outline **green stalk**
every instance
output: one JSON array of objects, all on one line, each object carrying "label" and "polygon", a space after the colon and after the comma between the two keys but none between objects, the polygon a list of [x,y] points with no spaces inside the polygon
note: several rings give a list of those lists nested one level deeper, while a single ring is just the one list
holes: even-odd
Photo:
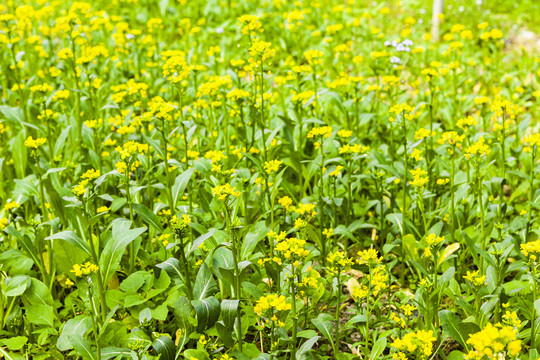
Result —
[{"label": "green stalk", "polygon": [[325,223],[324,215],[323,194],[323,179],[324,171],[323,173],[324,163],[324,138],[322,135],[320,144],[321,154],[320,178],[319,189],[319,207],[320,211],[319,224],[322,258],[323,267],[326,267],[326,242],[324,238],[323,232]]},{"label": "green stalk", "polygon": [[[339,318],[340,313],[341,297],[341,291],[342,287],[341,278],[341,270],[338,266],[337,277],[338,284],[337,288],[336,301],[335,323],[335,343],[338,349],[339,349],[340,339]],[[337,356],[336,352],[333,356]]]},{"label": "green stalk", "polygon": [[529,193],[529,198],[528,217],[524,241],[525,243],[527,240],[527,236],[528,236],[531,225],[532,215],[533,209],[532,205],[534,196],[535,189],[533,185],[534,184],[535,166],[536,146],[535,144],[532,148],[531,160],[530,181],[529,179],[530,184]]},{"label": "green stalk", "polygon": [[455,211],[454,190],[454,181],[455,163],[454,156],[455,150],[455,146],[453,146],[453,148],[451,156],[451,171],[450,182],[451,204],[451,237],[452,243],[454,242],[455,224],[455,219],[454,221],[455,215]]},{"label": "green stalk", "polygon": [[292,330],[292,342],[291,359],[296,360],[297,342],[297,323],[298,321],[296,303],[296,288],[295,283],[296,279],[295,274],[295,266],[291,264],[292,277],[291,278],[290,285],[292,300],[291,308],[292,314],[293,325]]}]

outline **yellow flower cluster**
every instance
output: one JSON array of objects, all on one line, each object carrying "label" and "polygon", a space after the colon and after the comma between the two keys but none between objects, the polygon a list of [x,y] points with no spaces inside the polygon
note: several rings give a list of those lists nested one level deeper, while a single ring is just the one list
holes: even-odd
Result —
[{"label": "yellow flower cluster", "polygon": [[275,313],[281,311],[286,311],[291,310],[291,305],[286,300],[285,296],[281,295],[274,294],[270,294],[265,296],[261,296],[257,302],[254,308],[256,314],[260,316],[269,310],[271,314],[275,316]]},{"label": "yellow flower cluster", "polygon": [[264,168],[267,174],[269,174],[274,173],[278,171],[280,166],[283,162],[279,160],[270,160],[265,163]]},{"label": "yellow flower cluster", "polygon": [[331,136],[332,132],[332,128],[329,126],[321,126],[323,127],[318,127],[312,128],[309,132],[307,136],[307,138],[321,137],[322,138],[328,138]]},{"label": "yellow flower cluster", "polygon": [[78,185],[74,186],[72,190],[73,194],[77,196],[78,197],[83,196],[87,191],[86,187],[92,180],[96,179],[101,176],[101,172],[98,170],[93,169],[89,169],[81,176],[81,180]]},{"label": "yellow flower cluster", "polygon": [[114,149],[119,153],[119,154],[122,160],[124,160],[128,158],[137,152],[143,154],[149,151],[149,145],[147,144],[143,144],[133,141],[129,141],[125,143],[124,143],[122,147],[119,146]]},{"label": "yellow flower cluster", "polygon": [[[392,343],[392,347],[393,347],[401,351],[405,351],[412,355],[416,355],[415,359],[425,359],[429,357],[432,353],[433,349],[433,344],[436,339],[434,335],[432,330],[418,330],[418,331],[409,333],[402,337],[397,339]],[[407,357],[394,357],[395,359],[405,358]]]},{"label": "yellow flower cluster", "polygon": [[34,137],[30,136],[25,140],[24,144],[26,147],[31,148],[37,149],[38,148],[46,143],[46,139],[44,138],[40,138],[34,139],[32,138]]},{"label": "yellow flower cluster", "polygon": [[467,270],[467,274],[462,277],[467,280],[473,285],[477,287],[484,285],[486,280],[486,275],[479,275],[479,270],[477,270],[472,272]]},{"label": "yellow flower cluster", "polygon": [[313,217],[317,215],[317,212],[313,210],[316,208],[316,204],[310,203],[300,203],[296,207],[292,206],[290,210],[295,212],[299,214],[300,215],[304,215],[311,216]]},{"label": "yellow flower cluster", "polygon": [[540,133],[536,133],[528,136],[524,136],[521,141],[524,146],[523,150],[526,152],[530,152],[532,148],[537,147],[540,143]]},{"label": "yellow flower cluster", "polygon": [[365,264],[369,266],[374,266],[381,263],[383,259],[383,258],[378,256],[378,254],[377,250],[373,249],[366,249],[368,250],[359,251],[358,254],[359,258],[357,259],[357,263],[361,265]]},{"label": "yellow flower cluster", "polygon": [[73,270],[69,271],[74,273],[76,277],[80,277],[84,275],[90,275],[91,273],[95,273],[99,270],[99,266],[91,263],[89,262],[84,263],[86,264],[80,264],[82,265],[77,264],[73,265]]},{"label": "yellow flower cluster", "polygon": [[336,272],[337,268],[339,268],[346,271],[351,267],[353,263],[353,259],[349,257],[348,258],[346,253],[342,251],[336,251],[327,255],[327,262],[332,265],[328,267],[330,268],[330,270],[334,272]]},{"label": "yellow flower cluster", "polygon": [[298,267],[299,260],[308,256],[310,252],[305,248],[306,240],[295,238],[286,238],[276,244],[275,250],[281,252],[284,258],[294,260],[293,265]]},{"label": "yellow flower cluster", "polygon": [[261,32],[261,34],[264,30],[260,21],[259,22],[259,17],[255,15],[244,15],[238,18],[238,22],[241,27],[242,34],[247,35],[254,36],[257,32]]},{"label": "yellow flower cluster", "polygon": [[441,138],[438,141],[439,144],[448,144],[448,145],[460,147],[460,145],[463,141],[465,139],[465,135],[458,135],[458,133],[454,131],[449,131],[443,133]]},{"label": "yellow flower cluster", "polygon": [[421,128],[416,131],[414,136],[415,140],[420,140],[435,135],[435,134],[434,130],[433,132],[428,129],[424,128]]},{"label": "yellow flower cluster", "polygon": [[475,349],[466,354],[465,359],[470,360],[497,359],[505,358],[505,352],[512,356],[517,356],[522,350],[521,340],[518,340],[518,333],[517,329],[511,326],[504,326],[499,323],[495,325],[488,323],[481,331],[470,336],[466,343],[470,344]]},{"label": "yellow flower cluster", "polygon": [[522,251],[523,255],[527,257],[533,261],[536,261],[540,255],[540,239],[534,241],[523,244],[520,245],[521,253]]},{"label": "yellow flower cluster", "polygon": [[491,153],[491,149],[489,149],[489,146],[485,143],[485,139],[482,135],[476,142],[465,149],[465,152],[464,156],[466,159],[470,159],[473,155],[479,158],[486,156]]},{"label": "yellow flower cluster", "polygon": [[228,182],[227,184],[221,185],[215,186],[217,187],[212,188],[212,195],[218,198],[219,200],[224,201],[230,196],[236,197],[237,198],[241,195],[240,191],[237,190],[236,187],[232,187]]},{"label": "yellow flower cluster", "polygon": [[411,185],[415,187],[422,188],[426,185],[429,180],[429,178],[425,175],[427,175],[427,171],[421,168],[417,168],[417,169],[410,170],[410,172],[413,176],[413,181],[410,182]]},{"label": "yellow flower cluster", "polygon": [[360,144],[350,145],[351,144],[346,144],[339,148],[339,154],[363,154],[370,150],[368,146],[364,146]]},{"label": "yellow flower cluster", "polygon": [[10,211],[14,209],[19,207],[20,206],[17,201],[13,201],[9,202],[4,205],[4,209],[7,211]]},{"label": "yellow flower cluster", "polygon": [[179,235],[182,235],[185,230],[190,223],[192,222],[190,216],[186,214],[183,214],[181,218],[180,218],[175,215],[172,216],[168,222],[171,229],[171,230]]}]

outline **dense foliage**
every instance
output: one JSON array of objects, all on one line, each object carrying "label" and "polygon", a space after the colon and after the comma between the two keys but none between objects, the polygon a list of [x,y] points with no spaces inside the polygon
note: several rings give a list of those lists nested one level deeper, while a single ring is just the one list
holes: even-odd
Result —
[{"label": "dense foliage", "polygon": [[[517,38],[525,23],[495,14],[480,1],[463,5],[449,0],[440,18],[440,41],[430,38],[431,11],[414,1],[222,1],[184,0],[7,1],[0,5],[0,140],[0,359],[184,359],[188,360],[269,359],[539,359],[540,198],[538,169],[540,74],[538,57]],[[529,20],[538,5],[525,1],[511,11]]]}]

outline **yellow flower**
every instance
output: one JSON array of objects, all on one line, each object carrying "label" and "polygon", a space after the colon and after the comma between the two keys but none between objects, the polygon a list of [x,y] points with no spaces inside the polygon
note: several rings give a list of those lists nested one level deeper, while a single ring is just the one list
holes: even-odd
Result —
[{"label": "yellow flower", "polygon": [[285,296],[281,295],[273,294],[268,294],[270,295],[260,297],[256,304],[254,308],[255,313],[260,316],[264,313],[268,311],[274,316],[276,312],[287,311],[291,309],[291,304],[287,302]]},{"label": "yellow flower", "polygon": [[310,130],[307,136],[307,138],[319,137],[328,138],[331,136],[332,132],[332,128],[329,126],[323,126],[321,127],[316,127]]},{"label": "yellow flower", "polygon": [[41,138],[33,139],[32,136],[30,136],[25,140],[24,145],[27,147],[36,149],[46,143],[46,139],[45,138]]},{"label": "yellow flower", "polygon": [[227,184],[218,186],[212,188],[212,195],[218,198],[219,200],[224,201],[230,196],[236,197],[237,198],[239,197],[241,193],[235,188],[237,187],[232,187],[228,182]]},{"label": "yellow flower", "polygon": [[278,171],[280,166],[282,163],[282,161],[278,160],[269,160],[271,161],[267,161],[264,166],[266,173],[269,174],[274,173]]},{"label": "yellow flower", "polygon": [[14,209],[19,207],[20,206],[17,201],[13,201],[9,202],[4,205],[4,209],[7,211],[10,211]]},{"label": "yellow flower", "polygon": [[73,265],[73,270],[69,271],[74,273],[76,277],[80,277],[84,275],[90,275],[91,273],[95,273],[99,270],[99,266],[96,265],[89,262],[84,263],[86,264],[80,264],[82,265],[77,264]]}]

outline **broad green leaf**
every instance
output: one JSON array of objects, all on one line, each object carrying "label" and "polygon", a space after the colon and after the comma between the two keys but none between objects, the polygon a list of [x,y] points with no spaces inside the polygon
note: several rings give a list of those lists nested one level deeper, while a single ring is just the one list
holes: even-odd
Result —
[{"label": "broad green leaf", "polygon": [[9,350],[13,351],[17,351],[21,349],[27,343],[28,339],[27,337],[23,336],[16,336],[1,340],[0,339],[0,344],[6,346]]},{"label": "broad green leaf", "polygon": [[184,350],[183,356],[184,354],[184,359],[191,359],[193,358],[199,360],[210,360],[210,358],[207,352],[203,350],[195,349],[189,349],[185,351]]},{"label": "broad green leaf", "polygon": [[162,228],[160,220],[152,211],[145,206],[141,204],[133,204],[133,208],[136,213],[141,217],[146,224],[151,225],[158,231],[162,231]]},{"label": "broad green leaf", "polygon": [[29,304],[36,305],[48,305],[52,307],[53,303],[53,299],[49,289],[43,282],[34,278],[31,278],[31,286],[22,296]]},{"label": "broad green leaf", "polygon": [[59,351],[67,351],[73,347],[68,337],[70,335],[75,335],[84,336],[86,333],[92,326],[91,318],[86,315],[79,315],[74,318],[67,321],[64,325],[61,333],[57,341],[56,345]]},{"label": "broad green leaf", "polygon": [[217,284],[213,276],[206,263],[203,262],[198,272],[193,289],[193,294],[194,298],[199,300],[204,299],[216,293],[217,291]]},{"label": "broad green leaf", "polygon": [[252,253],[255,248],[260,240],[264,238],[268,232],[268,230],[264,224],[264,222],[260,222],[255,225],[255,230],[247,233],[242,244],[241,253],[241,260],[248,258],[248,255]]},{"label": "broad green leaf", "polygon": [[175,347],[174,343],[170,337],[166,336],[161,336],[152,343],[152,346],[158,355],[160,360],[175,360]]},{"label": "broad green leaf", "polygon": [[18,296],[24,293],[31,285],[31,279],[27,276],[21,275],[10,278],[5,290],[5,296],[9,297]]},{"label": "broad green leaf", "polygon": [[16,174],[18,179],[23,179],[25,176],[25,172],[27,164],[27,154],[28,150],[24,144],[25,138],[25,132],[23,128],[19,133],[14,139],[12,147],[11,152],[13,156],[13,161]]},{"label": "broad green leaf", "polygon": [[212,296],[205,299],[199,300],[193,300],[192,303],[195,309],[197,316],[198,325],[197,326],[197,331],[201,332],[213,326],[218,319],[220,314],[220,302],[214,297]]},{"label": "broad green leaf", "polygon": [[372,360],[377,360],[384,351],[386,347],[387,342],[387,338],[385,337],[380,337],[375,343],[372,349],[369,359]]},{"label": "broad green leaf", "polygon": [[315,336],[305,341],[296,352],[296,359],[300,359],[304,358],[304,354],[310,351],[315,343],[317,342],[320,337],[319,336]]},{"label": "broad green leaf", "polygon": [[36,305],[29,305],[25,306],[25,315],[29,322],[35,325],[44,325],[54,327],[54,318],[53,307],[49,305],[41,304]]},{"label": "broad green leaf", "polygon": [[448,354],[447,360],[464,360],[464,353],[458,350],[453,350],[455,351],[450,352],[450,354]]},{"label": "broad green leaf", "polygon": [[46,240],[51,240],[60,239],[66,241],[77,248],[84,251],[88,256],[91,256],[91,251],[89,245],[84,241],[76,234],[72,231],[66,230],[68,231],[63,231],[59,233],[54,234],[46,238]]},{"label": "broad green leaf", "polygon": [[218,321],[215,325],[216,329],[221,340],[226,347],[231,348],[234,344],[234,340],[232,336],[233,335],[233,331],[229,329],[224,325],[222,321]]},{"label": "broad green leaf", "polygon": [[235,322],[237,315],[239,303],[239,300],[234,300],[226,299],[221,301],[221,313],[224,324],[228,331],[233,331]]},{"label": "broad green leaf", "polygon": [[457,315],[448,310],[442,310],[438,313],[444,331],[453,339],[458,342],[468,351],[468,345],[466,342],[469,337],[464,337],[461,332],[459,327],[462,321]]},{"label": "broad green leaf", "polygon": [[457,251],[460,247],[460,244],[458,243],[453,243],[455,244],[448,245],[443,251],[440,257],[439,257],[437,266],[439,266],[450,257],[450,255]]},{"label": "broad green leaf", "polygon": [[108,347],[101,349],[101,359],[103,360],[107,360],[112,358],[128,356],[131,354],[131,350],[126,348]]},{"label": "broad green leaf", "polygon": [[182,194],[183,194],[188,184],[195,169],[196,168],[189,168],[181,174],[176,177],[175,182],[172,188],[173,204],[175,208],[181,195]]},{"label": "broad green leaf", "polygon": [[58,156],[60,155],[70,131],[72,125],[68,125],[68,126],[64,128],[59,136],[56,141],[54,151],[54,156]]},{"label": "broad green leaf", "polygon": [[311,320],[311,321],[319,331],[331,344],[332,348],[334,348],[334,339],[333,337],[334,331],[332,323],[333,318],[330,314],[321,313],[315,318]]},{"label": "broad green leaf", "polygon": [[156,267],[163,269],[168,274],[171,279],[177,283],[183,283],[184,281],[184,275],[180,265],[180,261],[175,258],[170,258],[165,261],[161,263],[156,265]]},{"label": "broad green leaf", "polygon": [[97,358],[96,353],[92,349],[90,343],[86,339],[79,335],[68,335],[68,339],[77,353],[85,360],[96,360]]},{"label": "broad green leaf", "polygon": [[202,235],[195,239],[189,249],[186,253],[186,257],[187,257],[200,247],[203,243],[215,233],[216,229],[212,228],[206,233]]},{"label": "broad green leaf", "polygon": [[103,275],[104,283],[108,283],[110,279],[119,266],[120,261],[129,244],[146,231],[147,227],[136,228],[130,230],[131,221],[123,219],[113,221],[112,232],[112,238],[106,244],[100,257],[100,263],[99,265]]}]

